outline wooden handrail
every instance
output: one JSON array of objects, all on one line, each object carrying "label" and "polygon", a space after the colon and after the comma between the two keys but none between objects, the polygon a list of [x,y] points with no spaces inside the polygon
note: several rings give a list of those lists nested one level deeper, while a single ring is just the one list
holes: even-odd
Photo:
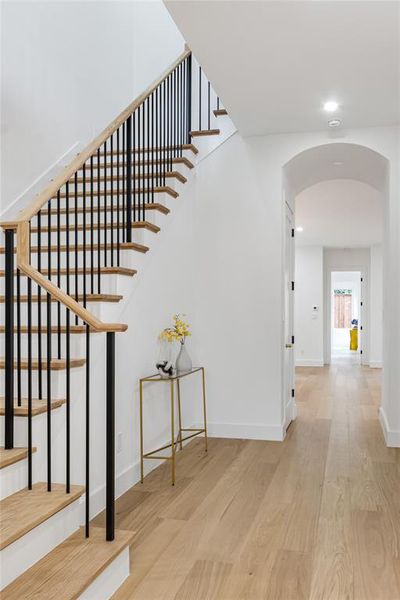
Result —
[{"label": "wooden handrail", "polygon": [[39,211],[57,192],[83,165],[98,149],[146,99],[170,74],[177,66],[191,54],[191,50],[187,49],[177,58],[175,62],[140,95],[131,103],[91,142],[74,158],[71,162],[34,200],[31,205],[24,209],[21,213],[12,223],[14,225],[20,222],[28,221],[39,212]]},{"label": "wooden handrail", "polygon": [[14,220],[0,223],[0,225],[4,230],[13,229],[17,231],[17,265],[18,269],[48,292],[54,299],[60,302],[95,331],[110,332],[119,332],[127,330],[126,324],[104,323],[82,306],[71,296],[66,293],[43,275],[30,264],[29,249],[29,222],[58,191],[85,163],[101,146],[181,63],[192,54],[190,50],[185,44],[185,51],[141,94],[131,103],[93,140],[78,154],[62,172],[43,189],[29,206],[24,209]]},{"label": "wooden handrail", "polygon": [[23,273],[43,288],[54,298],[62,303],[65,307],[69,309],[82,320],[86,323],[94,330],[100,332],[122,332],[127,330],[128,326],[125,324],[103,323],[77,302],[69,295],[59,288],[48,279],[45,278],[39,271],[27,264],[19,264],[18,267]]}]

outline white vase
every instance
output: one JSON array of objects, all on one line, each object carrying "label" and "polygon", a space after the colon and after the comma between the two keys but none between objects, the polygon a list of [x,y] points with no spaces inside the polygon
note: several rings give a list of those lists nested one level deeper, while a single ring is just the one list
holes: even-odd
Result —
[{"label": "white vase", "polygon": [[176,360],[176,370],[177,374],[181,374],[192,370],[192,362],[190,357],[186,349],[184,338],[181,342],[181,348]]}]

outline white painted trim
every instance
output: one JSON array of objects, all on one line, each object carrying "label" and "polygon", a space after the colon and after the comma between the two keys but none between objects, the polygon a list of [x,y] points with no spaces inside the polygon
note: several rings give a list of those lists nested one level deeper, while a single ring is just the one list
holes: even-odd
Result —
[{"label": "white painted trim", "polygon": [[3,221],[11,220],[17,216],[17,214],[32,202],[36,194],[42,191],[50,181],[56,177],[61,171],[74,157],[83,146],[83,142],[77,141],[69,148],[44,171],[12,202],[0,213],[0,219]]},{"label": "white painted trim", "polygon": [[396,447],[394,448],[400,447],[400,431],[396,431],[390,430],[388,423],[387,417],[383,407],[381,406],[379,409],[379,418],[382,428],[386,444],[389,447]]},{"label": "white painted trim", "polygon": [[283,425],[259,424],[219,423],[208,423],[207,428],[209,437],[218,437],[229,438],[262,440],[275,441],[283,441],[285,436],[285,429]]},{"label": "white painted trim", "polygon": [[324,366],[324,362],[323,360],[315,359],[298,359],[300,358],[296,359],[296,367],[322,367]]},{"label": "white painted trim", "polygon": [[377,369],[382,369],[383,367],[383,362],[381,361],[370,361],[369,366],[370,368]]},{"label": "white painted trim", "polygon": [[129,547],[126,547],[113,561],[106,569],[104,569],[101,573],[79,597],[79,600],[109,600],[117,590],[123,583],[130,573]]},{"label": "white painted trim", "polygon": [[292,421],[294,421],[297,417],[297,405],[294,398],[291,398],[289,402],[287,404],[285,410],[285,415],[284,432],[286,436],[286,431]]}]

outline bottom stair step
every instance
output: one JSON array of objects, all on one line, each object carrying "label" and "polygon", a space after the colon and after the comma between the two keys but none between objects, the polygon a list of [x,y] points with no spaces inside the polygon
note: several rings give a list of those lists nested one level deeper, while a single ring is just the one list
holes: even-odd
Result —
[{"label": "bottom stair step", "polygon": [[[105,571],[118,557],[124,551],[128,551],[128,547],[135,534],[131,531],[115,530],[115,541],[109,542],[105,541],[105,529],[93,526],[90,531],[90,538],[85,538],[83,528],[76,532],[19,577],[2,591],[1,596],[2,600],[73,600],[80,597],[101,599],[109,597],[106,588],[114,574],[109,573],[108,582],[99,581],[100,590],[93,590],[90,594],[90,586],[96,585],[95,580],[103,575]],[[123,576],[117,585],[122,584]]]},{"label": "bottom stair step", "polygon": [[73,485],[69,494],[65,493],[65,485],[59,484],[53,484],[51,493],[47,491],[47,484],[41,482],[33,485],[32,490],[24,489],[0,501],[0,550],[2,550],[67,506],[76,500],[83,494],[84,490],[83,486]]}]

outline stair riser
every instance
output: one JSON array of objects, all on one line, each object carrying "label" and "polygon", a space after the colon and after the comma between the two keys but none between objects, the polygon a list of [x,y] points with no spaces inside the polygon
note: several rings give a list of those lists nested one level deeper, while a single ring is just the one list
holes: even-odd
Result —
[{"label": "stair riser", "polygon": [[[95,257],[97,253],[96,245],[100,239],[100,244],[106,243],[111,246],[111,239],[113,239],[114,248],[117,249],[118,237],[121,244],[124,240],[124,232],[121,222],[121,228],[116,228],[98,229],[94,227],[93,230],[89,229],[75,231],[73,227],[69,230],[69,242],[70,246],[75,245],[77,240],[78,245],[86,241],[87,248],[91,248],[93,242]],[[144,228],[132,228],[131,235],[131,241],[149,246],[154,238],[155,233]],[[49,236],[48,231],[40,234],[41,246],[47,247],[49,242]],[[60,239],[60,246],[66,246],[67,235],[67,231],[61,231],[59,235]],[[51,245],[57,246],[58,242],[58,235],[56,231],[52,231],[50,235]],[[34,247],[38,246],[38,233],[31,233],[31,245]]]},{"label": "stair riser", "polygon": [[[130,289],[134,282],[135,275],[131,276],[108,274],[101,273],[100,292],[106,294],[117,294],[122,295],[122,290],[126,290],[125,280],[127,280]],[[27,278],[22,275],[20,285],[21,295],[27,295]],[[94,267],[93,286],[93,294],[99,293],[98,282],[98,276],[97,271]],[[71,271],[70,282],[70,293],[73,295],[75,291],[75,280],[74,273]],[[91,279],[91,275],[86,275],[86,287],[87,293],[92,293]],[[78,289],[81,294],[83,288],[83,274],[78,274]],[[65,290],[67,285],[67,275],[61,275],[61,280],[60,287]],[[0,293],[4,296],[4,281],[0,280]],[[37,295],[37,284],[32,284],[32,294]],[[56,275],[52,275],[52,280],[58,286],[58,280]],[[42,301],[45,301],[45,295],[42,290]],[[17,292],[15,283],[14,290],[15,296]],[[89,272],[90,273],[90,265]]]},{"label": "stair riser", "polygon": [[[154,162],[150,165],[144,164],[146,165],[136,163],[136,174],[139,175],[139,167],[140,169],[140,174],[149,173],[160,174],[161,179],[162,178],[164,171],[169,169],[167,163],[165,165],[157,163],[157,158],[155,154],[153,160],[150,155],[149,160]],[[111,163],[111,157],[108,157],[105,168],[103,160],[100,161],[100,177],[103,177],[105,169],[106,169],[108,175],[111,174],[111,168],[113,165],[113,173],[115,177],[118,172],[118,167],[116,157]],[[184,163],[172,163],[172,170],[181,174],[185,177],[188,177],[193,170]],[[120,172],[120,180],[123,181],[123,162],[121,157],[119,174]],[[97,162],[94,162],[93,168],[94,178],[98,178],[97,166]],[[86,167],[86,179],[90,181],[90,165]],[[82,177],[82,168],[78,173],[78,177]],[[134,165],[132,161],[132,172],[133,174]],[[189,159],[193,164],[193,159]],[[169,178],[165,177],[166,182]],[[126,165],[125,167],[125,174],[126,172]]]},{"label": "stair riser", "polygon": [[[137,158],[137,160],[151,160],[152,155],[156,156],[156,150],[148,152],[136,152],[135,155]],[[182,156],[189,159],[194,165],[196,163],[196,159],[198,155],[194,154],[191,150],[183,149],[182,152]],[[106,162],[111,162],[111,155],[106,153]],[[97,153],[93,157],[93,164],[96,165],[97,163]],[[115,148],[113,157],[115,163],[116,161],[117,153]],[[103,163],[104,159],[104,155],[100,155],[100,163]],[[90,159],[86,164],[86,168],[89,169],[90,167]],[[120,157],[124,156],[124,153],[120,149]],[[195,144],[197,147],[197,139]],[[176,167],[179,165],[175,165]]]},{"label": "stair riser", "polygon": [[54,515],[49,519],[1,551],[0,556],[2,563],[0,589],[2,589],[43,557],[50,552],[67,537],[77,530],[83,519],[83,504],[80,498],[70,505]]},{"label": "stair riser", "polygon": [[130,574],[130,554],[128,546],[120,554],[100,575],[79,597],[79,600],[107,600],[113,596],[113,595],[123,583]]},{"label": "stair riser", "polygon": [[[132,185],[132,203],[137,205],[143,202],[161,202],[164,195],[172,197],[170,192],[155,188],[164,186],[155,186],[153,194],[150,186],[140,186],[138,180],[135,191]],[[117,186],[115,181],[113,188],[113,203],[116,208],[119,199],[120,210],[124,205],[124,195],[122,186]],[[165,186],[178,193],[182,193],[184,184],[178,181],[174,178],[171,178],[166,182]],[[84,202],[84,198],[82,194],[78,195],[77,200],[77,206],[81,206],[85,203],[87,207],[91,207],[90,187],[86,186],[86,201]],[[69,188],[69,208],[75,208],[74,186]],[[104,206],[104,183],[100,182],[100,205]],[[65,191],[61,189],[60,204],[60,208],[65,208],[66,204]],[[94,185],[94,206],[97,206],[97,182]],[[54,196],[51,203],[51,209],[57,209],[57,198]],[[111,183],[107,181],[106,188],[107,192],[111,192]],[[78,184],[78,192],[82,192],[83,188],[82,184]],[[108,201],[111,205],[110,194],[107,195]],[[125,194],[125,207],[126,205],[126,192]]]},{"label": "stair riser", "polygon": [[[75,334],[70,336],[70,354],[71,358],[81,358],[85,356],[86,348],[86,338],[85,334]],[[28,334],[21,334],[20,338],[21,342],[21,356],[25,358],[28,356]],[[32,350],[32,354],[34,357],[38,357],[39,338],[39,333],[32,333],[31,340]],[[45,361],[47,353],[47,334],[40,335],[41,341],[42,357]],[[55,356],[57,354],[58,346],[58,337],[56,334],[52,334],[52,351]],[[65,333],[61,333],[61,343],[62,357],[65,357],[65,351],[66,337]],[[14,338],[14,350],[15,356],[17,351],[17,336],[15,333]]]},{"label": "stair riser", "polygon": [[[145,254],[134,249],[120,249],[120,266],[135,269],[141,268],[145,259]],[[111,251],[107,249],[107,264],[105,264],[105,252],[103,248],[100,254],[100,261],[102,266],[112,266],[111,255]],[[67,268],[67,253],[63,251],[60,255],[60,269]],[[47,253],[41,253],[41,268],[46,270],[48,263],[48,258]],[[38,258],[37,253],[31,253],[31,264],[34,268],[38,268]],[[75,253],[70,251],[69,258],[69,268],[72,269],[75,265]],[[89,247],[86,253],[86,269],[91,265],[91,252]],[[78,251],[78,268],[83,268],[83,251]],[[54,268],[57,264],[57,254],[51,253],[51,267]],[[4,255],[0,255],[0,268],[4,271]],[[117,252],[115,247],[113,264],[117,267]],[[97,256],[94,256],[94,260],[97,261]],[[5,284],[0,281],[0,286]],[[54,276],[52,278],[55,282]]]},{"label": "stair riser", "polygon": [[[10,495],[19,491],[27,486],[28,476],[28,462],[26,458],[0,470],[0,501]],[[33,471],[35,478],[34,482],[39,481],[36,479],[37,467],[37,453],[33,453],[32,457],[33,467]]]},{"label": "stair riser", "polygon": [[[167,186],[176,189],[176,185],[183,184],[179,175],[165,176],[165,183],[163,178],[150,170],[149,175],[141,173],[139,177],[138,171],[136,179],[132,179],[132,193],[138,192],[138,188],[147,190],[149,188]],[[119,180],[117,178],[117,173],[115,168],[113,174],[113,181],[103,181],[105,174],[103,169],[101,169],[100,178],[100,191],[102,195],[105,187],[107,190],[123,188],[124,180],[121,173]],[[89,199],[92,187],[89,174],[87,172],[85,185],[87,198]],[[95,172],[93,184],[93,192],[96,199],[97,192],[99,185],[97,174]],[[83,191],[84,187],[82,179],[82,173],[79,173],[77,181],[78,191]],[[73,198],[75,190],[75,182],[70,180],[69,187],[70,198]],[[106,175],[111,178],[111,168]],[[127,182],[125,179],[125,190]],[[187,179],[187,175],[182,176]],[[62,192],[66,191],[63,188]]]},{"label": "stair riser", "polygon": [[[122,300],[118,303],[96,302],[87,302],[86,305],[91,314],[103,320],[116,317],[121,310],[118,306]],[[43,298],[39,308],[39,302],[32,303],[32,325],[34,326],[38,325],[38,320],[39,310],[41,315],[42,325],[47,325],[47,302]],[[20,304],[21,318],[21,323],[26,325],[28,321],[28,303],[26,302]],[[58,322],[57,302],[51,302],[51,324],[55,326]],[[0,306],[0,319],[3,324],[5,320],[5,307],[3,302]],[[61,306],[61,323],[65,325],[65,307]],[[74,315],[71,312],[71,317],[70,321],[72,326],[75,319]],[[78,303],[83,306],[83,302]]]},{"label": "stair riser", "polygon": [[[147,208],[144,209],[144,216],[142,207],[138,212],[139,205],[137,205],[136,220],[143,220],[143,215],[146,221],[154,224],[159,225],[158,216],[160,211]],[[102,223],[107,222],[109,225],[111,221],[111,210],[107,210],[106,219],[102,203],[101,206],[100,215],[98,214],[97,203],[93,210],[93,223]],[[170,196],[166,199],[164,194],[163,203],[161,199],[155,198],[155,202],[159,202],[170,208],[174,206],[173,202],[176,200]],[[74,206],[70,206],[69,227],[72,232],[75,224]],[[91,208],[90,203],[86,205],[87,209],[86,214],[86,223],[89,224],[91,220]],[[51,213],[51,226],[56,227],[58,221],[56,213]],[[84,216],[84,212],[78,212],[77,219],[77,223],[83,226]],[[114,223],[117,223],[117,204],[115,200],[113,204],[113,215]],[[48,223],[48,215],[46,214],[41,217],[41,223],[43,227],[47,227]],[[66,225],[66,213],[60,213],[60,225]],[[123,228],[123,211],[121,205],[120,210],[120,220],[121,228]],[[37,224],[36,216],[32,221],[32,226],[36,228]],[[111,208],[111,203],[108,198],[107,206]],[[45,239],[46,233],[42,233],[43,239]],[[135,216],[132,211],[132,222]],[[164,203],[169,201],[169,205]],[[56,206],[51,208],[56,208]]]},{"label": "stair riser", "polygon": [[[52,398],[65,398],[66,392],[66,374],[65,370],[51,371],[51,388]],[[28,371],[24,369],[21,373],[21,397],[28,397]],[[32,396],[38,397],[39,383],[39,375],[38,371],[32,371]],[[80,379],[84,373],[84,367],[80,367],[71,369],[71,386],[78,377]],[[42,394],[46,399],[47,393],[47,370],[42,370]],[[1,370],[2,376],[0,386],[0,395],[4,396],[4,370]],[[14,382],[14,395],[17,396],[17,374],[15,371]],[[0,439],[3,440],[4,431],[0,431]],[[15,443],[15,446],[23,446],[24,444]],[[82,372],[81,376],[78,372]]]}]

